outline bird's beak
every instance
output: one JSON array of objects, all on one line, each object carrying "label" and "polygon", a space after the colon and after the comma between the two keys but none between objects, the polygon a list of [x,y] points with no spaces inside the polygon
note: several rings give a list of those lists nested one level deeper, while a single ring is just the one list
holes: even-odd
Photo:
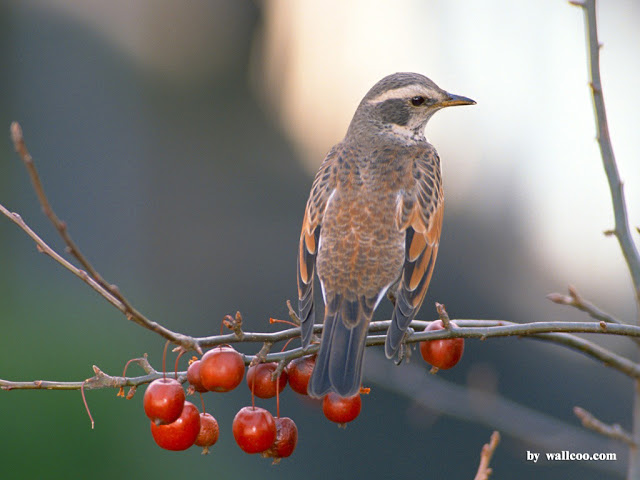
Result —
[{"label": "bird's beak", "polygon": [[451,94],[447,93],[447,98],[439,103],[441,107],[445,107],[463,105],[475,105],[476,103],[475,101],[469,98],[463,96]]}]

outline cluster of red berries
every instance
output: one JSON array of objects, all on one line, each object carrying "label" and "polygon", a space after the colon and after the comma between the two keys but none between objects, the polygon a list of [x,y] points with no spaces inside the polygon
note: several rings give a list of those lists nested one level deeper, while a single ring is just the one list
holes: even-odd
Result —
[{"label": "cluster of red berries", "polygon": [[[214,417],[207,413],[200,413],[195,405],[187,401],[181,384],[176,380],[166,377],[152,381],[144,396],[144,409],[151,422],[151,432],[156,443],[166,450],[184,450],[194,445],[204,447],[204,454],[217,441],[219,434],[218,424]],[[237,445],[248,454],[259,453],[276,461],[291,455],[296,447],[298,435],[296,424],[291,418],[274,416],[265,409],[251,405],[240,409],[233,420],[232,432]],[[192,392],[227,392],[236,388],[242,381],[245,371],[243,356],[230,346],[220,346],[209,351],[199,360],[191,361],[186,375]],[[315,364],[315,356],[305,356],[291,361],[283,372],[276,374],[277,363],[263,363],[250,366],[247,372],[247,384],[253,395],[264,399],[276,396],[289,384],[295,392],[306,396],[308,383]],[[331,393],[323,399],[323,411],[329,420],[342,424],[352,421],[359,415],[361,408],[360,395],[345,399]]]},{"label": "cluster of red berries", "polygon": [[[218,424],[215,418],[207,412],[200,413],[195,405],[186,400],[185,392],[179,381],[166,377],[152,381],[144,395],[144,411],[151,421],[151,432],[156,443],[166,450],[184,450],[194,445],[203,447],[203,453],[208,453],[209,448],[215,444],[219,436]],[[266,410],[253,405],[241,408],[233,419],[232,432],[237,445],[248,454],[259,453],[276,461],[291,455],[296,447],[298,434],[295,422],[287,417],[279,417],[279,401],[277,419]],[[241,383],[245,373],[245,366],[243,356],[230,346],[219,346],[209,351],[199,360],[192,360],[187,371],[187,379],[190,385],[190,392],[227,392],[233,390]],[[253,396],[265,399],[277,396],[289,384],[292,390],[306,396],[309,380],[315,365],[315,354],[293,359],[282,373],[277,373],[277,363],[262,363],[250,366],[246,376],[248,386]],[[459,362],[464,350],[464,338],[424,341],[420,343],[420,351],[425,361],[438,369],[450,369]],[[324,397],[322,404],[323,412],[328,419],[341,425],[353,421],[360,413],[362,404],[360,394],[347,398],[331,393]],[[445,328],[441,320],[430,323],[426,331],[435,331]]]},{"label": "cluster of red berries", "polygon": [[200,413],[195,405],[185,400],[185,393],[180,383],[175,379],[165,377],[153,381],[146,390],[143,401],[145,413],[151,419],[151,433],[156,443],[164,449],[176,451],[185,450],[195,444],[204,448],[203,453],[207,453],[209,447],[216,443],[219,433],[217,421],[213,416],[205,412]]}]

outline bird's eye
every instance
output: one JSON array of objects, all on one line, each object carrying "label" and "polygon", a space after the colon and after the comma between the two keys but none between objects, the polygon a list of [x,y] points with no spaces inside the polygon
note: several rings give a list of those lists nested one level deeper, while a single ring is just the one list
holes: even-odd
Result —
[{"label": "bird's eye", "polygon": [[425,98],[422,96],[416,96],[410,99],[413,106],[419,106],[425,103]]}]

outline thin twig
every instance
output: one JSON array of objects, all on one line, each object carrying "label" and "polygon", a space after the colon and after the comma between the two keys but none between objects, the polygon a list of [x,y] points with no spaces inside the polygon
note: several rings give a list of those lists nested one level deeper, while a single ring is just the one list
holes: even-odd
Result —
[{"label": "thin twig", "polygon": [[[581,311],[585,312],[593,318],[602,322],[620,324],[624,324],[626,323],[607,313],[582,297],[574,286],[569,285],[568,290],[568,295],[564,295],[559,293],[552,293],[547,295],[547,299],[557,304],[569,306],[573,307]],[[635,342],[640,345],[640,338],[630,337]]]},{"label": "thin twig", "polygon": [[445,329],[451,329],[451,324],[449,316],[446,310],[444,305],[437,302],[435,304],[437,312],[441,321],[442,321],[443,325]]},{"label": "thin twig", "polygon": [[[69,382],[37,380],[35,381],[11,381],[0,379],[0,390],[80,390],[82,387],[85,390],[91,390],[109,388],[117,388],[129,386],[137,386],[149,383],[155,379],[162,378],[163,373],[155,370],[148,374],[143,376],[133,377],[126,377],[112,376],[105,373],[96,366],[92,366],[96,375],[84,381]],[[178,372],[178,380],[182,383],[186,381],[186,372]]]},{"label": "thin twig", "polygon": [[588,314],[593,318],[600,321],[611,323],[623,324],[626,323],[605,312],[590,302],[586,300],[579,294],[574,286],[568,285],[568,291],[569,295],[565,295],[558,293],[552,293],[547,295],[547,299],[557,304],[569,306],[573,307]]},{"label": "thin twig", "polygon": [[489,466],[492,457],[500,440],[500,435],[498,431],[494,431],[490,438],[490,442],[483,445],[479,467],[474,480],[488,480],[490,475],[492,474],[492,470]]},{"label": "thin twig", "polygon": [[635,449],[636,445],[630,433],[626,432],[619,424],[607,424],[598,419],[589,412],[580,407],[576,406],[573,411],[576,416],[581,420],[583,426],[598,433],[605,436],[622,442]]}]

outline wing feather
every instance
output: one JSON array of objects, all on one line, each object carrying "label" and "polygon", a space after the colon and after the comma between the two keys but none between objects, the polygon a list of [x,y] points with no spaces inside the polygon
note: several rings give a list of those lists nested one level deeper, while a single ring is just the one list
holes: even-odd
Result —
[{"label": "wing feather", "polygon": [[414,189],[404,192],[399,201],[396,219],[398,227],[406,232],[405,260],[401,277],[396,295],[396,303],[386,340],[385,351],[388,358],[396,356],[407,328],[417,313],[425,297],[433,271],[438,251],[444,208],[444,199],[441,182],[439,159],[434,150],[430,150],[423,156],[415,160],[413,176],[416,180]]},{"label": "wing feather", "polygon": [[310,342],[315,321],[314,296],[314,277],[316,257],[318,251],[321,227],[324,214],[327,205],[336,185],[336,178],[334,164],[337,156],[335,148],[326,157],[314,180],[309,198],[306,207],[300,236],[297,266],[298,303],[299,317],[301,321],[301,334],[303,347],[307,347]]}]

